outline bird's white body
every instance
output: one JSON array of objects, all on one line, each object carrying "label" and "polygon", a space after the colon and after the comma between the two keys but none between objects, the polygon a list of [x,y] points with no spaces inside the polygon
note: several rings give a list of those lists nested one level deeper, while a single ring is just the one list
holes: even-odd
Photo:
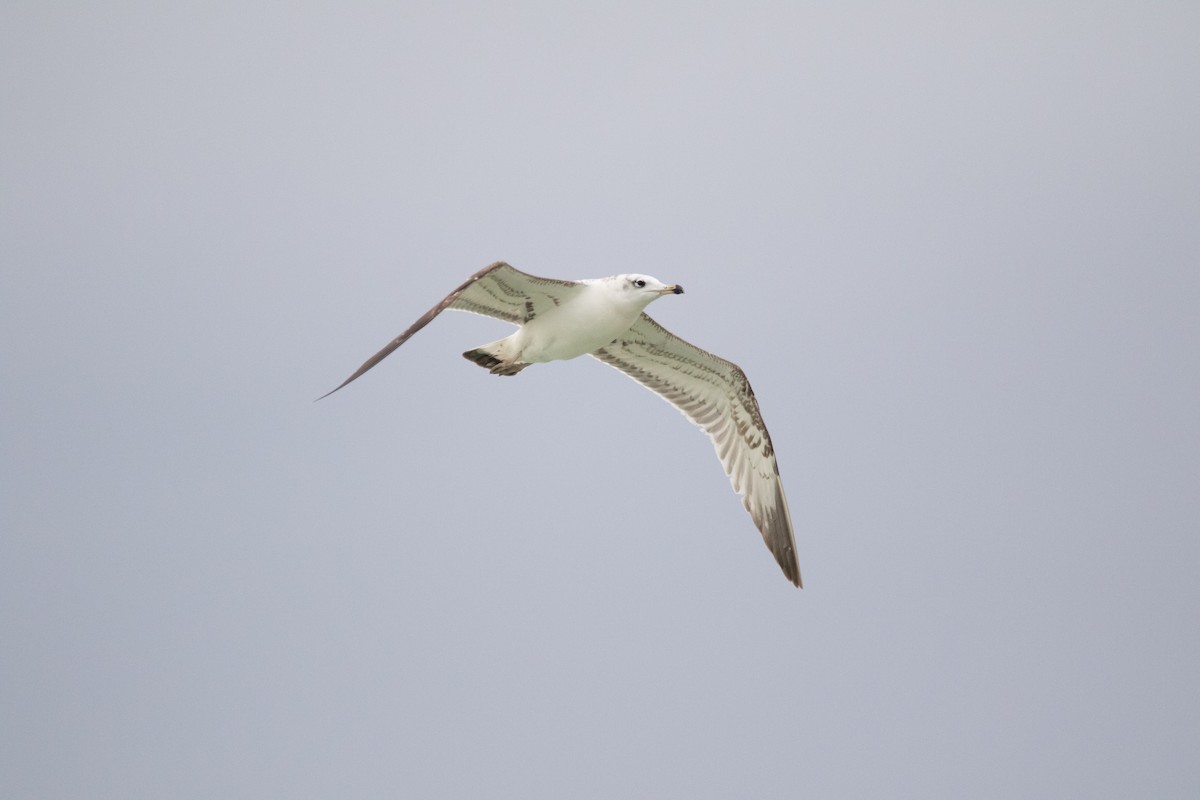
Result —
[{"label": "bird's white body", "polygon": [[555,306],[531,319],[509,336],[494,343],[494,355],[505,361],[528,364],[571,359],[594,352],[608,344],[630,328],[648,304],[664,294],[681,292],[678,286],[668,286],[648,276],[624,275],[580,281],[581,289]]}]

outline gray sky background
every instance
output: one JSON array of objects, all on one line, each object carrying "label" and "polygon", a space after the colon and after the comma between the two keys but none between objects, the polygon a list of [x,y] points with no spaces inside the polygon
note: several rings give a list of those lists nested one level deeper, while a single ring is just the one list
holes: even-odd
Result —
[{"label": "gray sky background", "polygon": [[[1178,797],[1200,796],[1200,312],[1200,7],[1192,3],[518,3],[106,4],[7,2],[0,11],[0,407],[0,796],[17,798],[640,797]],[[470,273],[499,258],[531,273],[572,279],[639,270],[688,288],[650,309],[673,332],[741,364],[753,382],[780,456],[807,588],[797,592],[781,575],[699,431],[632,381],[591,359],[541,366],[501,381],[458,355],[510,330],[497,321],[446,314],[357,384],[313,403]]]}]

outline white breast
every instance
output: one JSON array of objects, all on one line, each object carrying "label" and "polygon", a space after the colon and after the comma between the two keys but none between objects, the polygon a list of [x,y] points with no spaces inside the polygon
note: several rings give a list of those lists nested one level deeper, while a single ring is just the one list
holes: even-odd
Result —
[{"label": "white breast", "polygon": [[642,312],[642,304],[631,305],[604,283],[598,282],[588,285],[587,289],[565,303],[534,318],[513,335],[514,343],[518,346],[521,360],[534,363],[569,359],[591,353],[610,343],[632,326]]}]

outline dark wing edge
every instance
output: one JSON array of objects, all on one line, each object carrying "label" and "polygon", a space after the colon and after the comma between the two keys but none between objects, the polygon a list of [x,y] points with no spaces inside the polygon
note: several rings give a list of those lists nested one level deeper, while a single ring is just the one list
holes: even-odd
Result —
[{"label": "dark wing edge", "polygon": [[[580,285],[576,282],[537,277],[517,270],[505,262],[497,261],[474,274],[423,315],[407,329],[370,358],[342,383],[316,400],[324,399],[359,378],[398,348],[446,309],[460,310],[497,318],[518,325],[532,317],[534,305],[528,300],[527,290],[535,286],[539,293],[555,303],[552,290],[566,291]],[[475,291],[467,292],[474,287],[480,287]]]},{"label": "dark wing edge", "polygon": [[786,577],[797,587],[802,587],[792,523],[773,448],[752,388],[743,371],[736,365],[680,339],[643,313],[627,334],[590,355],[619,370],[672,404],[708,435],[733,486]]}]

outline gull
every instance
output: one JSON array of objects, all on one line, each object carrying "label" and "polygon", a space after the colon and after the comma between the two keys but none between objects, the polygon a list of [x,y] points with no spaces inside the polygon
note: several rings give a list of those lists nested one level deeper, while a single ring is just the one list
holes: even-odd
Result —
[{"label": "gull", "polygon": [[513,334],[463,353],[465,358],[499,376],[513,376],[533,364],[589,355],[617,369],[671,403],[707,434],[732,485],[787,578],[797,587],[802,586],[792,525],[773,446],[751,386],[741,368],[673,335],[643,312],[648,304],[665,295],[684,293],[680,284],[667,285],[648,275],[630,274],[574,281],[538,277],[519,271],[505,262],[495,262],[470,277],[320,400],[353,382],[406,342],[444,310],[459,310],[496,318],[519,326]]}]

